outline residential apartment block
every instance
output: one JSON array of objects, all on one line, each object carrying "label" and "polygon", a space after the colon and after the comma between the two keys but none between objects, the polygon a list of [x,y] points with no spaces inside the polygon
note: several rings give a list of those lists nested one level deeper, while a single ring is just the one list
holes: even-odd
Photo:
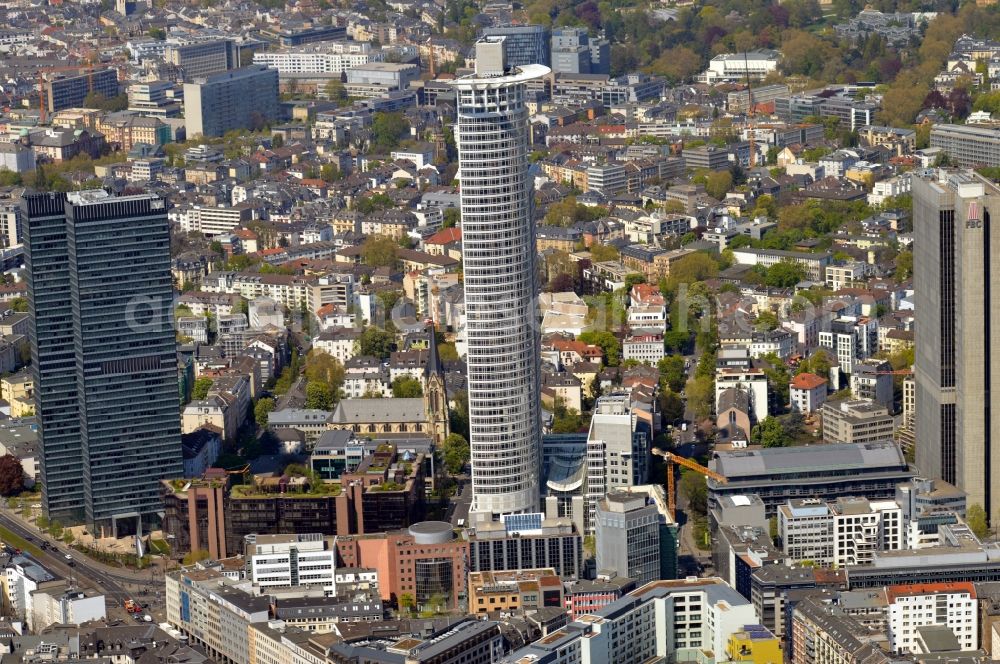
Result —
[{"label": "residential apartment block", "polygon": [[891,650],[900,654],[920,653],[917,643],[921,626],[943,625],[953,633],[962,651],[971,651],[979,647],[979,619],[976,586],[968,582],[952,582],[889,586],[885,591],[888,601],[888,622]]}]

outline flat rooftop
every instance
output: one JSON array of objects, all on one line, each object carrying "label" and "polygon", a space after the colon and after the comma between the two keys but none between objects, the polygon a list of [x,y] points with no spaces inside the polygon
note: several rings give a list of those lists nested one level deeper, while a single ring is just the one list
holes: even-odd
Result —
[{"label": "flat rooftop", "polygon": [[832,473],[867,468],[896,468],[903,470],[908,466],[899,447],[890,441],[870,443],[822,444],[783,448],[769,448],[757,450],[737,450],[717,452],[709,465],[715,471],[731,479],[746,478],[764,475],[778,475],[808,472],[813,473],[826,471]]}]

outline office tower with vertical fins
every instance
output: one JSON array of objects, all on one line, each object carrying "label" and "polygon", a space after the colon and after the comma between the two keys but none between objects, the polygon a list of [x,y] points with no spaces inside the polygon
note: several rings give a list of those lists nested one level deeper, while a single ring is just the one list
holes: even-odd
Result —
[{"label": "office tower with vertical fins", "polygon": [[996,211],[1000,220],[1000,188],[972,171],[939,169],[931,176],[913,177],[915,329],[917,342],[915,359],[916,463],[922,473],[957,485],[968,495],[968,504],[981,504],[995,526],[1000,515],[1000,490],[993,490],[994,481],[1000,479],[1000,382],[994,390],[993,378],[1000,380],[1000,322],[992,324],[993,312],[1000,312],[1000,280],[994,278],[992,262],[1000,253],[1000,231],[992,233],[992,213]]}]

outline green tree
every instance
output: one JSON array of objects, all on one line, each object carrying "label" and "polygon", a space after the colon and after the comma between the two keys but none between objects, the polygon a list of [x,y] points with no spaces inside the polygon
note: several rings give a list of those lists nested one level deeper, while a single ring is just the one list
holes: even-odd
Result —
[{"label": "green tree", "polygon": [[714,171],[708,175],[705,184],[706,193],[716,199],[722,200],[732,187],[733,181],[730,171],[726,170]]},{"label": "green tree", "polygon": [[311,381],[306,383],[306,398],[305,407],[310,409],[329,410],[334,406],[334,394],[331,388],[327,383],[318,381]]},{"label": "green tree", "polygon": [[763,310],[758,314],[755,325],[758,330],[765,331],[775,330],[780,324],[777,316],[772,310]]},{"label": "green tree", "polygon": [[593,221],[607,214],[607,209],[599,206],[589,206],[577,203],[575,196],[568,196],[562,200],[550,205],[544,219],[545,224],[559,226],[572,226],[575,222],[586,221]]},{"label": "green tree", "polygon": [[372,128],[372,139],[376,148],[387,151],[397,147],[402,137],[409,132],[410,127],[409,123],[401,113],[376,112],[373,117]]},{"label": "green tree", "polygon": [[354,201],[353,208],[365,215],[370,214],[376,211],[389,209],[395,206],[394,201],[388,195],[381,193],[376,193],[369,196],[364,196]]},{"label": "green tree", "polygon": [[620,359],[621,345],[619,340],[613,333],[606,331],[587,331],[579,335],[578,339],[586,344],[600,346],[604,355],[604,361],[606,366],[618,366]]},{"label": "green tree", "polygon": [[452,342],[442,342],[437,345],[438,354],[440,361],[454,361],[460,359],[457,349],[456,344]]},{"label": "green tree", "polygon": [[670,275],[661,285],[661,289],[669,293],[675,291],[681,283],[690,284],[712,278],[718,274],[719,268],[718,264],[706,253],[699,251],[679,259],[671,266]]},{"label": "green tree", "polygon": [[195,382],[192,388],[192,399],[197,400],[202,400],[206,398],[213,384],[213,380],[211,378],[203,377],[195,380]]},{"label": "green tree", "polygon": [[783,261],[770,266],[767,270],[764,283],[768,286],[778,288],[789,288],[794,286],[804,279],[805,275],[805,270],[801,265],[788,261]]},{"label": "green tree", "polygon": [[702,517],[707,516],[707,501],[708,491],[706,478],[695,471],[685,470],[681,474],[679,485],[679,490],[686,500],[688,505],[688,509],[696,515]]},{"label": "green tree", "polygon": [[347,101],[348,97],[344,84],[338,79],[331,79],[324,87],[324,92],[329,100],[339,103]]},{"label": "green tree", "polygon": [[583,419],[580,413],[575,409],[563,409],[562,414],[556,413],[553,422],[552,429],[553,433],[575,433],[580,431],[583,426]]},{"label": "green tree", "polygon": [[372,267],[395,267],[398,262],[398,253],[399,245],[391,237],[379,235],[375,235],[366,239],[362,246],[362,251],[361,256],[364,263]]},{"label": "green tree", "polygon": [[780,357],[773,353],[770,353],[762,357],[766,364],[764,366],[764,372],[770,386],[776,402],[782,406],[789,403],[789,391],[790,375],[787,367]]},{"label": "green tree", "polygon": [[684,403],[679,394],[671,390],[661,390],[659,397],[659,401],[662,418],[666,421],[671,422],[682,419],[684,415]]},{"label": "green tree", "polygon": [[989,528],[985,511],[981,504],[975,503],[968,507],[965,520],[968,526],[978,538],[983,539],[989,535]]},{"label": "green tree", "polygon": [[449,412],[449,428],[453,433],[457,433],[467,438],[469,431],[468,401],[467,392],[463,390],[454,395]]},{"label": "green tree", "polygon": [[23,297],[15,297],[10,301],[10,305],[12,309],[16,312],[27,313],[29,309],[29,304],[27,299]]},{"label": "green tree", "polygon": [[343,178],[343,174],[338,166],[331,163],[323,165],[320,170],[320,178],[325,182],[330,183],[338,181]]},{"label": "green tree", "polygon": [[254,417],[257,424],[261,427],[267,426],[269,413],[273,411],[275,407],[275,403],[274,398],[266,397],[258,400],[254,407]]},{"label": "green tree", "polygon": [[207,560],[210,556],[209,552],[204,550],[197,549],[190,552],[183,557],[182,562],[185,565],[191,565],[199,561]]},{"label": "green tree", "polygon": [[715,406],[715,391],[714,380],[708,376],[699,376],[697,375],[688,381],[685,390],[689,406],[692,410],[694,414],[699,420],[710,418]]},{"label": "green tree", "polygon": [[895,261],[897,279],[901,281],[908,279],[912,275],[913,269],[913,253],[909,250],[902,250],[897,255]]},{"label": "green tree", "polygon": [[776,215],[777,211],[777,206],[773,197],[767,193],[758,198],[752,215],[753,217],[762,216],[773,219]]},{"label": "green tree", "polygon": [[451,433],[445,440],[442,445],[440,451],[442,460],[448,473],[452,475],[460,473],[469,462],[471,458],[470,446],[468,442],[462,435],[455,433]]},{"label": "green tree", "polygon": [[359,350],[361,355],[373,356],[382,359],[387,359],[392,351],[395,349],[395,337],[392,333],[375,326],[370,326],[363,331],[359,339]]},{"label": "green tree", "polygon": [[423,396],[423,390],[421,381],[409,375],[402,375],[393,380],[391,385],[393,397],[398,398],[414,398]]},{"label": "green tree", "polygon": [[18,186],[22,184],[22,178],[20,174],[5,168],[0,168],[0,186],[5,187]]},{"label": "green tree", "polygon": [[920,74],[914,70],[902,71],[884,92],[880,117],[893,126],[901,126],[911,124],[920,110],[930,89],[928,81],[922,78]]},{"label": "green tree", "polygon": [[596,263],[603,262],[616,261],[619,259],[620,255],[619,251],[613,246],[594,244],[589,247],[592,262]]},{"label": "green tree", "polygon": [[412,613],[416,605],[415,597],[410,593],[402,593],[399,597],[398,603],[401,611]]},{"label": "green tree", "polygon": [[825,379],[829,376],[829,372],[834,363],[829,354],[824,349],[819,349],[813,355],[799,363],[797,369],[797,373],[809,372]]},{"label": "green tree", "polygon": [[0,457],[0,495],[7,497],[15,495],[21,492],[24,487],[24,473],[21,462],[16,456],[8,453]]},{"label": "green tree", "polygon": [[128,106],[128,97],[124,94],[109,98],[99,92],[91,92],[86,95],[83,105],[86,108],[97,109],[110,112],[124,111]]},{"label": "green tree", "polygon": [[768,416],[758,424],[754,426],[751,434],[751,438],[753,442],[767,448],[783,447],[791,441],[780,421],[774,417]]},{"label": "green tree", "polygon": [[330,387],[332,394],[336,396],[343,385],[345,376],[345,371],[343,366],[337,359],[325,352],[314,349],[307,354],[304,365],[304,374],[307,382],[317,382],[326,384]]},{"label": "green tree", "polygon": [[703,58],[693,49],[683,45],[679,45],[672,48],[665,50],[644,69],[649,73],[666,77],[672,83],[677,83],[689,80],[704,68]]},{"label": "green tree", "polygon": [[686,377],[685,361],[683,357],[679,355],[671,355],[665,357],[659,361],[658,366],[660,373],[660,381],[661,387],[665,387],[674,392],[679,392],[683,389],[686,382]]},{"label": "green tree", "polygon": [[461,218],[460,210],[458,208],[451,207],[444,209],[442,228],[449,228],[457,226],[460,222]]}]

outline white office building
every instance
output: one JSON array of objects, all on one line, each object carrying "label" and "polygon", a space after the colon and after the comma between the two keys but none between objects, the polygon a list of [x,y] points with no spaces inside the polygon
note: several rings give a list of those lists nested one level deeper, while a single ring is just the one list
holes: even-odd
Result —
[{"label": "white office building", "polygon": [[476,73],[452,81],[457,94],[457,135],[460,170],[469,408],[473,501],[471,513],[488,517],[502,514],[539,512],[541,458],[540,421],[540,346],[534,322],[537,279],[532,180],[528,172],[528,110],[525,102],[527,83],[550,73],[544,65],[506,68],[502,38],[486,38],[477,43]]},{"label": "white office building", "polygon": [[816,565],[842,567],[848,565],[863,565],[872,563],[877,552],[902,549],[906,538],[902,522],[902,511],[898,504],[892,500],[870,501],[864,498],[847,497],[830,503],[817,499],[796,499],[778,507],[778,531],[784,555],[792,562],[810,561]]},{"label": "white office building", "polygon": [[350,68],[383,61],[385,55],[379,50],[373,49],[371,44],[366,42],[340,41],[342,42],[323,42],[311,43],[278,51],[258,52],[254,54],[253,63],[276,69],[282,74],[341,73]]},{"label": "white office building", "polygon": [[780,55],[778,51],[767,49],[725,54],[714,56],[709,64],[709,68],[700,75],[701,82],[712,84],[724,82],[736,82],[743,81],[748,77],[755,79],[763,79],[770,73],[776,70]]},{"label": "white office building", "polygon": [[731,635],[749,625],[759,624],[760,620],[752,604],[719,578],[690,579],[658,581],[646,585],[597,611],[592,615],[587,615],[525,647],[514,651],[499,660],[499,664],[521,664],[525,662],[540,664],[561,664],[575,662],[594,664],[618,664],[675,659],[679,661],[702,661],[706,656],[715,662],[726,658],[726,646]]},{"label": "white office building", "polygon": [[246,552],[251,578],[257,591],[263,594],[270,588],[312,586],[320,586],[330,597],[336,594],[336,550],[328,545],[322,534],[247,535]]}]

